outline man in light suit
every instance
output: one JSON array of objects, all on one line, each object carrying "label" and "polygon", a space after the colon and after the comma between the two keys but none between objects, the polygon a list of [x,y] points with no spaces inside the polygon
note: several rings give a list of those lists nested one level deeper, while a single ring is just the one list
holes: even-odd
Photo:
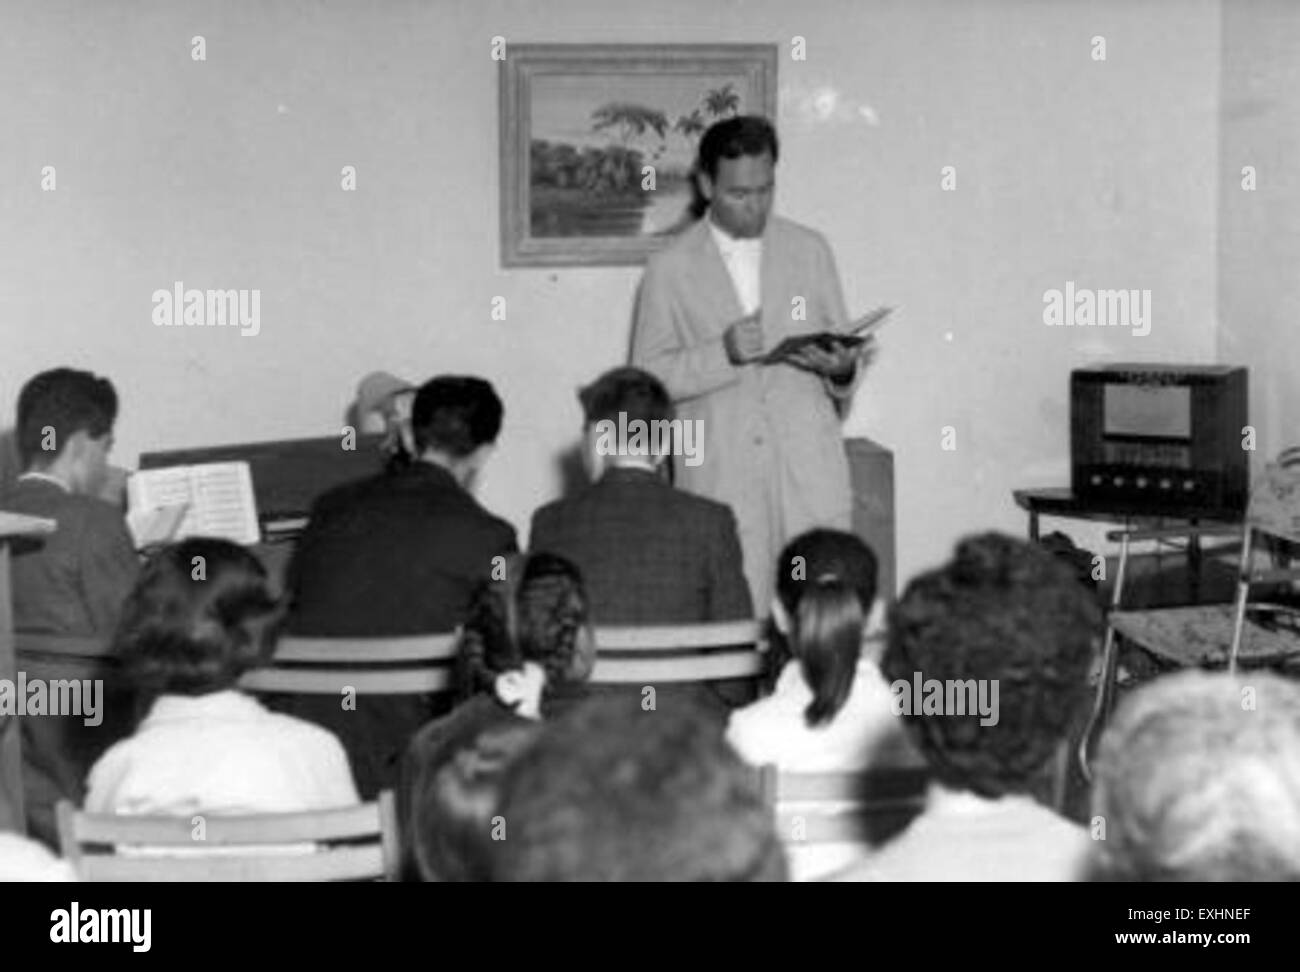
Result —
[{"label": "man in light suit", "polygon": [[812,230],[770,214],[778,149],[775,131],[763,117],[741,116],[713,125],[701,139],[697,178],[710,207],[705,217],[649,260],[639,293],[632,336],[632,363],[657,375],[667,387],[683,420],[704,422],[703,462],[692,467],[676,459],[676,484],[731,506],[737,517],[745,570],[755,605],[762,612],[770,602],[777,555],[785,540],[814,526],[850,528],[851,495],[840,422],[870,352],[870,341],[857,350],[808,348],[779,364],[762,364],[759,359],[787,336],[845,329],[847,316],[834,260],[824,237]]}]

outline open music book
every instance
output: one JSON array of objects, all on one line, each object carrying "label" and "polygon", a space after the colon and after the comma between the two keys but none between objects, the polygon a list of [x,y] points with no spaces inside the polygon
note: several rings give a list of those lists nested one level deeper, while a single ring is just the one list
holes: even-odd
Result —
[{"label": "open music book", "polygon": [[246,545],[259,543],[260,533],[250,467],[246,461],[170,467],[139,471],[131,475],[127,483],[128,505],[127,524],[138,549],[195,536],[218,537]]},{"label": "open music book", "polygon": [[759,359],[762,363],[769,364],[779,363],[804,347],[815,345],[828,352],[833,351],[840,347],[856,347],[870,339],[872,329],[883,321],[893,311],[892,307],[880,307],[864,315],[844,330],[839,332],[825,331],[798,335],[787,338]]}]

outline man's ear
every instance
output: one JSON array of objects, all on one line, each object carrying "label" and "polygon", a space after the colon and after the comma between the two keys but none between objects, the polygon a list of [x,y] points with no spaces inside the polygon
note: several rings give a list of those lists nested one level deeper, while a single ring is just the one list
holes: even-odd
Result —
[{"label": "man's ear", "polygon": [[714,183],[711,177],[701,169],[695,175],[696,180],[699,191],[705,200],[712,202],[714,197],[715,189]]}]

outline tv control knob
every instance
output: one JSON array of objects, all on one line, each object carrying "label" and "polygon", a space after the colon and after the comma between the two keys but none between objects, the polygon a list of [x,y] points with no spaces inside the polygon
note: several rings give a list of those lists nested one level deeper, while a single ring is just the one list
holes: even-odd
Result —
[{"label": "tv control knob", "polygon": [[1136,480],[1135,484],[1139,489],[1143,489],[1147,487],[1148,481],[1146,477],[1139,476]]},{"label": "tv control knob", "polygon": [[1123,487],[1126,481],[1123,476],[1116,476],[1113,480],[1113,485],[1116,487]]},{"label": "tv control knob", "polygon": [[1159,488],[1163,490],[1167,490],[1172,488],[1172,481],[1167,478],[1159,480]]},{"label": "tv control knob", "polygon": [[1188,491],[1189,492],[1195,490],[1195,482],[1189,479],[1184,481],[1183,486],[1184,491]]},{"label": "tv control knob", "polygon": [[1099,474],[1093,474],[1090,478],[1090,482],[1093,486],[1097,486],[1101,485],[1103,481],[1103,477]]}]

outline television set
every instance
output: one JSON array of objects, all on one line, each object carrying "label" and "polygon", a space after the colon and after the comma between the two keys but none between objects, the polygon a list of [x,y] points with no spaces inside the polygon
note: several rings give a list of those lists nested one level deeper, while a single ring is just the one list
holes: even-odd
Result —
[{"label": "television set", "polygon": [[1246,368],[1226,365],[1114,364],[1077,370],[1071,373],[1071,465],[1073,494],[1121,514],[1190,515],[1206,518],[1238,519],[1244,511],[1249,491],[1249,453],[1243,446],[1248,416],[1248,385]]}]

